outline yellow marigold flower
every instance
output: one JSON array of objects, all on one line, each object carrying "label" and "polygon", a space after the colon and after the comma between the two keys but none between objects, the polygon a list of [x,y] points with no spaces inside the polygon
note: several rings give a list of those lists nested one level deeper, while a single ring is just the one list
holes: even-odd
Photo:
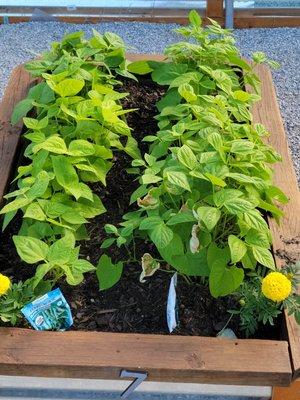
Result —
[{"label": "yellow marigold flower", "polygon": [[10,279],[6,276],[0,273],[0,296],[6,294],[10,287],[11,283]]},{"label": "yellow marigold flower", "polygon": [[275,302],[280,302],[286,299],[290,294],[292,289],[292,285],[290,280],[283,274],[279,272],[270,272],[262,281],[262,292],[265,297]]}]

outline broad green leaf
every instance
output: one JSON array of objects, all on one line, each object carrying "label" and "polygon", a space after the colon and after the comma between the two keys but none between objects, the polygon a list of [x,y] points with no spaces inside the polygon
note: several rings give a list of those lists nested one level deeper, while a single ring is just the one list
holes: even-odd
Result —
[{"label": "broad green leaf", "polygon": [[35,130],[41,130],[47,127],[48,123],[49,122],[48,117],[46,117],[40,120],[37,119],[24,117],[23,120],[24,123],[27,128]]},{"label": "broad green leaf", "polygon": [[142,197],[148,193],[148,189],[146,185],[140,185],[131,195],[130,200],[130,204],[132,204],[137,201],[137,199]]},{"label": "broad green leaf", "polygon": [[151,75],[154,82],[158,83],[160,85],[169,85],[172,81],[172,80],[181,75],[187,72],[188,66],[185,64],[177,64],[161,63],[157,63],[149,62],[150,67],[153,67],[154,70]]},{"label": "broad green leaf", "polygon": [[79,187],[79,182],[77,174],[74,168],[66,156],[51,156],[54,171],[57,182],[64,188],[68,190],[77,200],[81,195]]},{"label": "broad green leaf", "polygon": [[34,289],[41,283],[43,279],[47,274],[47,273],[51,271],[52,267],[50,264],[46,263],[39,265],[36,270],[33,280],[33,287]]},{"label": "broad green leaf", "polygon": [[196,10],[191,10],[188,15],[189,21],[194,27],[200,27],[202,23],[202,20],[200,16],[197,12]]},{"label": "broad green leaf", "polygon": [[166,247],[171,241],[173,237],[173,231],[163,222],[160,223],[160,224],[151,229],[151,231],[149,232],[151,240],[152,240],[158,249]]},{"label": "broad green leaf", "polygon": [[141,179],[142,179],[142,183],[145,185],[151,184],[152,183],[156,183],[162,180],[162,178],[156,175],[152,174],[144,174]]},{"label": "broad green leaf", "polygon": [[43,196],[47,189],[50,181],[49,174],[45,171],[40,171],[37,175],[34,183],[26,193],[26,197],[27,197],[32,200],[39,197]]},{"label": "broad green leaf", "polygon": [[206,206],[202,206],[197,209],[197,213],[199,217],[199,218],[205,225],[210,232],[214,227],[215,227],[221,216],[221,211],[217,208]]},{"label": "broad green leaf", "polygon": [[180,212],[170,217],[171,218],[167,221],[167,225],[171,226],[188,222],[192,222],[194,223],[196,222],[196,218],[195,217],[191,211],[182,211],[184,212]]},{"label": "broad green leaf", "polygon": [[110,288],[116,284],[120,279],[122,274],[123,268],[123,263],[121,262],[116,263],[118,264],[113,264],[110,258],[106,255],[102,255],[98,262],[97,266],[97,270],[96,272],[99,283],[99,290],[106,290]]},{"label": "broad green leaf", "polygon": [[271,252],[267,249],[262,247],[257,246],[253,246],[252,249],[253,255],[256,260],[262,265],[265,266],[270,269],[275,270],[275,264],[274,259]]},{"label": "broad green leaf", "polygon": [[257,246],[262,247],[269,248],[270,244],[270,241],[267,234],[265,232],[261,232],[257,230],[253,229],[250,229],[247,233],[245,239],[246,243],[253,246]]},{"label": "broad green leaf", "polygon": [[253,152],[254,147],[254,143],[248,140],[245,140],[242,139],[238,140],[233,140],[231,143],[230,153],[231,152],[237,154],[249,154]]},{"label": "broad green leaf", "polygon": [[242,102],[248,102],[250,98],[250,94],[249,93],[242,90],[236,90],[238,91],[234,91],[233,94],[234,99],[238,100]]},{"label": "broad green leaf", "polygon": [[3,232],[15,216],[17,214],[17,210],[15,210],[10,212],[9,212],[4,215],[2,227],[2,232]]},{"label": "broad green leaf", "polygon": [[19,197],[21,198],[17,198],[13,201],[7,204],[1,209],[0,214],[4,214],[9,212],[17,210],[27,205],[31,202],[31,199],[30,199],[26,197]]},{"label": "broad green leaf", "polygon": [[71,224],[75,224],[80,225],[86,223],[87,223],[87,221],[83,216],[78,213],[75,213],[72,211],[68,212],[67,212],[63,214],[62,214],[61,218],[65,221]]},{"label": "broad green leaf", "polygon": [[231,260],[234,264],[241,260],[243,258],[247,251],[247,247],[244,242],[236,236],[234,235],[229,235],[228,240],[228,242],[231,254]]},{"label": "broad green leaf", "polygon": [[235,189],[222,189],[218,191],[216,191],[213,195],[213,199],[216,206],[219,207],[224,206],[227,202],[230,203],[234,202],[235,199],[240,197],[243,196],[243,192],[240,191]]},{"label": "broad green leaf", "polygon": [[241,260],[243,267],[243,268],[247,269],[254,270],[257,264],[257,263],[253,255],[253,254],[249,248],[246,253]]},{"label": "broad green leaf", "polygon": [[197,101],[197,97],[198,98],[194,91],[193,87],[188,83],[183,83],[185,84],[181,84],[178,88],[178,92],[185,100],[185,101],[189,103]]},{"label": "broad green leaf", "polygon": [[139,226],[139,229],[142,230],[151,230],[160,225],[163,224],[163,220],[158,216],[151,216],[153,217],[149,217],[142,220]]},{"label": "broad green leaf", "polygon": [[28,93],[28,98],[34,100],[38,103],[43,104],[48,104],[52,102],[55,98],[54,93],[50,87],[48,86],[46,82],[41,82],[30,89]]},{"label": "broad green leaf", "polygon": [[211,294],[215,298],[228,295],[236,290],[241,284],[244,278],[244,273],[243,269],[235,267],[227,267],[226,263],[223,259],[219,259],[212,264],[212,268],[209,277],[209,286]]},{"label": "broad green leaf", "polygon": [[105,239],[102,243],[100,247],[101,249],[105,249],[110,247],[115,241],[117,239],[113,238],[107,238],[109,239]]},{"label": "broad green leaf", "polygon": [[207,263],[207,254],[206,249],[201,249],[200,251],[194,254],[190,253],[186,253],[183,255],[176,255],[173,257],[174,261],[173,262],[177,271],[178,271],[182,274],[189,276],[201,276],[205,277],[209,276],[210,270]]},{"label": "broad green leaf", "polygon": [[76,156],[87,156],[92,155],[95,153],[95,149],[92,143],[91,143],[86,140],[83,140],[80,139],[76,140],[72,140],[69,145],[68,152],[69,155]]},{"label": "broad green leaf", "polygon": [[75,244],[74,237],[73,235],[68,235],[58,240],[51,245],[48,254],[47,259],[50,263],[59,265],[67,263],[73,257]]},{"label": "broad green leaf", "polygon": [[76,95],[81,91],[84,86],[84,82],[83,80],[73,79],[68,78],[63,80],[54,86],[54,91],[58,93],[61,97],[75,96]]},{"label": "broad green leaf", "polygon": [[60,265],[60,267],[64,272],[65,273],[66,281],[69,285],[74,286],[78,285],[82,282],[84,278],[83,274],[76,269],[71,267],[72,266],[65,264]]},{"label": "broad green leaf", "polygon": [[15,106],[11,117],[11,121],[12,125],[14,125],[20,121],[33,107],[33,99],[30,98],[29,100],[28,98],[21,101]]},{"label": "broad green leaf", "polygon": [[67,152],[67,148],[65,143],[63,139],[57,135],[52,135],[44,141],[43,142],[38,144],[33,147],[33,152],[36,153],[40,150],[43,149],[52,153],[61,154],[66,154]]},{"label": "broad green leaf", "polygon": [[16,247],[17,252],[21,259],[29,264],[34,264],[40,261],[45,260],[49,249],[48,245],[44,242],[38,239],[32,237],[22,236],[13,236],[13,240]]},{"label": "broad green leaf", "polygon": [[83,259],[79,259],[72,263],[72,268],[83,274],[83,273],[90,272],[96,270],[96,268],[87,260]]},{"label": "broad green leaf", "polygon": [[213,263],[218,260],[224,260],[225,264],[229,262],[231,258],[230,254],[230,250],[228,246],[224,248],[221,248],[216,245],[213,241],[209,246],[207,252],[207,261],[210,268],[212,268]]},{"label": "broad green leaf", "polygon": [[141,60],[139,61],[132,62],[127,66],[127,70],[132,73],[135,74],[140,75],[144,75],[149,73],[153,71],[153,70],[149,65],[147,60]]},{"label": "broad green leaf", "polygon": [[226,201],[224,204],[224,205],[228,211],[232,214],[236,215],[241,213],[250,211],[254,208],[253,204],[249,202],[249,201],[242,198],[235,198],[230,202],[231,201]]},{"label": "broad green leaf", "polygon": [[260,231],[268,231],[268,227],[267,223],[262,216],[258,210],[250,210],[246,212],[243,215],[244,222],[250,227]]},{"label": "broad green leaf", "polygon": [[205,176],[210,180],[212,184],[218,186],[222,187],[226,186],[226,182],[222,179],[216,176],[209,173],[205,173]]},{"label": "broad green leaf", "polygon": [[207,140],[213,147],[215,149],[218,151],[221,151],[223,146],[223,142],[222,137],[218,132],[213,132],[207,136]]},{"label": "broad green leaf", "polygon": [[270,187],[266,188],[266,195],[271,199],[273,199],[278,201],[284,204],[287,204],[289,200],[289,199],[278,187],[274,186],[268,186]]},{"label": "broad green leaf", "polygon": [[198,164],[197,158],[196,157],[192,150],[186,145],[184,145],[178,150],[177,155],[177,157],[180,163],[182,164],[191,170],[197,168]]},{"label": "broad green leaf", "polygon": [[180,187],[188,191],[191,191],[190,185],[189,184],[188,179],[185,173],[184,172],[176,171],[167,171],[166,173],[165,171],[166,180],[167,178],[168,182],[172,184]]},{"label": "broad green leaf", "polygon": [[137,159],[141,158],[141,156],[138,145],[137,141],[131,136],[130,135],[127,139],[126,146],[124,147],[124,151],[132,157],[132,158]]},{"label": "broad green leaf", "polygon": [[263,187],[263,188],[268,186],[267,182],[260,178],[239,173],[229,173],[227,176],[241,183],[251,183],[258,187],[259,188]]},{"label": "broad green leaf", "polygon": [[25,211],[24,218],[29,218],[41,221],[44,221],[46,217],[42,209],[38,203],[36,202],[29,204]]}]

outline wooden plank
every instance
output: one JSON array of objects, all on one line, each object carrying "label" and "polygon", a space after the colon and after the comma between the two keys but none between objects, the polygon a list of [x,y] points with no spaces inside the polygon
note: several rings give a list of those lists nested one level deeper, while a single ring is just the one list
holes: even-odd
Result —
[{"label": "wooden plank", "polygon": [[18,66],[13,71],[3,98],[0,104],[0,184],[0,205],[6,188],[12,169],[23,124],[21,123],[11,127],[10,120],[14,105],[24,98],[33,82],[29,75],[22,66]]},{"label": "wooden plank", "polygon": [[234,340],[215,338],[130,334],[90,332],[40,332],[31,330],[11,328],[0,328],[0,373],[6,375],[22,375],[53,377],[118,379],[121,369],[148,371],[150,381],[159,381],[253,385],[271,385],[284,386],[290,384],[291,372],[286,341],[250,340]]},{"label": "wooden plank", "polygon": [[268,17],[273,16],[278,17],[287,16],[291,17],[300,16],[300,8],[279,8],[275,7],[277,8],[241,8],[235,9],[235,15],[239,18],[245,18],[257,16],[266,16]]},{"label": "wooden plank", "polygon": [[[289,198],[289,203],[282,208],[284,212],[284,216],[278,226],[274,219],[269,219],[269,224],[273,238],[273,251],[275,254],[277,266],[284,265],[283,255],[292,261],[296,261],[300,259],[300,194],[298,188],[297,180],[289,148],[276,97],[275,89],[272,83],[272,76],[270,70],[264,66],[258,66],[257,71],[258,75],[262,82],[262,101],[256,104],[253,110],[254,120],[265,125],[271,134],[266,141],[282,155],[283,161],[274,165],[274,183],[282,189]],[[286,316],[286,321],[292,360],[294,371],[294,378],[300,377],[300,328],[295,321],[293,317]]]},{"label": "wooden plank", "polygon": [[272,400],[299,400],[300,398],[300,380],[296,380],[290,386],[286,388],[274,387],[273,389],[272,396]]},{"label": "wooden plank", "polygon": [[243,18],[244,17],[239,17],[236,12],[234,20],[234,28],[250,28],[267,27],[271,28],[282,27],[296,27],[300,26],[300,16],[259,16],[255,15]]},{"label": "wooden plank", "polygon": [[223,0],[207,0],[206,16],[213,19],[216,17],[223,17],[224,13]]}]

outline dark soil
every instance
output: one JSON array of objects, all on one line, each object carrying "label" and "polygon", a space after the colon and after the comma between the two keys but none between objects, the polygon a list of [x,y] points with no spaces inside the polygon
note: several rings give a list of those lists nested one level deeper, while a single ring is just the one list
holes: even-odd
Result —
[{"label": "dark soil", "polygon": [[[141,267],[137,262],[125,265],[123,275],[119,283],[109,290],[99,293],[98,283],[94,274],[86,275],[85,281],[75,288],[61,282],[60,287],[71,307],[74,320],[73,330],[95,330],[99,331],[167,334],[166,305],[171,271],[159,271],[144,283],[139,282]],[[131,163],[131,157],[119,152],[115,154],[114,165],[108,175],[106,188],[99,184],[92,185],[94,192],[100,196],[107,210],[106,213],[93,219],[87,226],[91,240],[81,243],[81,256],[90,260],[95,266],[103,251],[99,246],[107,236],[103,228],[105,223],[118,224],[121,220],[123,214],[135,208],[128,206],[131,193],[136,189],[138,185],[133,176],[125,172]],[[230,316],[227,310],[236,307],[234,297],[215,299],[211,297],[207,285],[199,283],[192,285],[188,284],[183,278],[179,277],[177,290],[178,296],[179,326],[174,333],[181,335],[215,336],[226,324]],[[124,79],[122,90],[132,94],[123,101],[123,108],[138,108],[138,110],[126,115],[128,123],[132,129],[133,135],[138,141],[142,152],[147,151],[148,144],[141,141],[144,136],[157,133],[157,121],[153,118],[157,113],[155,103],[164,95],[164,88],[156,86],[149,80],[144,80],[142,84]],[[21,222],[20,214],[14,220],[1,237],[0,248],[0,271],[12,277],[14,281],[24,280],[34,274],[34,268],[21,262],[15,250],[11,237],[18,232]],[[128,260],[128,254],[124,247],[114,246],[104,251],[114,260]],[[152,244],[140,241],[135,243],[136,259],[140,259],[145,252],[156,254]],[[256,337],[279,338],[280,334],[279,322],[278,327],[270,331],[261,330]],[[239,331],[238,320],[235,316],[228,325],[239,337],[243,337],[243,333]],[[133,253],[133,248],[128,248],[129,252]]]}]

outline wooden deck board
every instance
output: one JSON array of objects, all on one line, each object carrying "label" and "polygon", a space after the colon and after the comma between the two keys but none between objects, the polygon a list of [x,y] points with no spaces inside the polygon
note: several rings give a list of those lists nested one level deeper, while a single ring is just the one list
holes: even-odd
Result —
[{"label": "wooden deck board", "polygon": [[24,329],[0,328],[0,373],[10,375],[24,375],[87,378],[118,379],[121,369],[147,371],[149,375],[148,380],[157,381],[258,385],[288,385],[291,377],[290,363],[287,354],[287,345],[286,341],[234,340],[214,338],[179,336],[107,333],[93,332],[40,332]]}]

